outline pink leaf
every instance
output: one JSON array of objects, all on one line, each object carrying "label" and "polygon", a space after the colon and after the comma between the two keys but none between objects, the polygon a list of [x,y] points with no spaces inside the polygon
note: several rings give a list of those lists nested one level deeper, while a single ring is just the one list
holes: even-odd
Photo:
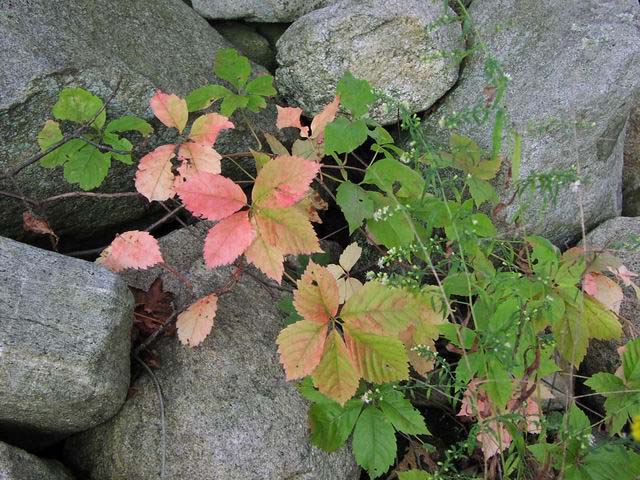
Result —
[{"label": "pink leaf", "polygon": [[115,272],[119,272],[127,268],[145,269],[162,262],[163,260],[157,240],[147,232],[141,231],[128,231],[117,236],[108,248],[104,250],[98,261],[107,268]]},{"label": "pink leaf", "polygon": [[210,294],[198,300],[178,316],[176,324],[178,336],[181,343],[188,346],[193,347],[199,344],[208,336],[212,329],[217,309],[217,303],[218,297],[214,294]]},{"label": "pink leaf", "polygon": [[254,265],[268,277],[274,280],[280,285],[282,278],[284,271],[284,255],[279,249],[270,245],[261,235],[257,235],[257,237],[245,253],[246,260]]},{"label": "pink leaf", "polygon": [[482,430],[478,433],[476,437],[480,445],[484,455],[485,461],[509,447],[513,439],[512,438],[505,426],[497,420],[490,420],[482,423]]},{"label": "pink leaf", "polygon": [[302,126],[300,117],[302,113],[302,108],[284,107],[276,106],[277,110],[277,116],[276,127],[280,129],[289,127],[298,128],[300,132],[300,136],[304,138],[309,137],[309,128],[305,126]]},{"label": "pink leaf", "polygon": [[162,123],[168,127],[176,127],[181,134],[184,129],[188,119],[188,110],[186,101],[180,97],[174,94],[166,94],[158,89],[150,101],[151,108],[154,114]]},{"label": "pink leaf", "polygon": [[258,175],[252,193],[252,200],[254,205],[265,208],[284,208],[292,205],[301,200],[309,189],[311,183],[320,170],[320,164],[293,156],[279,156],[265,164]]},{"label": "pink leaf", "polygon": [[233,129],[234,125],[228,118],[217,113],[209,113],[199,117],[194,121],[188,138],[198,143],[207,144],[211,146],[215,143],[219,133],[222,129]]},{"label": "pink leaf", "polygon": [[582,283],[584,291],[588,294],[592,296],[596,295],[598,287],[595,279],[593,274],[589,273],[584,275],[583,279],[583,283]]},{"label": "pink leaf", "polygon": [[174,186],[174,176],[172,172],[172,165],[171,161],[174,156],[175,145],[170,144],[168,145],[162,145],[146,155],[140,160],[137,172],[135,178],[135,184],[137,191],[151,201],[155,200],[160,201],[166,200],[175,196]]},{"label": "pink leaf", "polygon": [[225,177],[205,172],[201,172],[192,176],[184,182],[176,186],[176,191],[185,205],[193,214],[215,221],[225,218],[239,210],[247,204],[247,199],[241,188],[231,180]]},{"label": "pink leaf", "polygon": [[179,151],[179,158],[182,162],[178,170],[181,176],[187,179],[195,175],[200,172],[206,172],[214,174],[221,174],[221,155],[208,145],[189,141],[181,145]]},{"label": "pink leaf", "polygon": [[622,265],[616,270],[612,270],[615,275],[622,281],[625,286],[632,286],[633,282],[633,278],[639,275],[628,270],[626,266]]},{"label": "pink leaf", "polygon": [[312,138],[317,139],[318,144],[323,142],[323,133],[326,125],[334,120],[339,107],[340,97],[336,96],[334,100],[329,104],[318,114],[313,119],[311,125]]},{"label": "pink leaf", "polygon": [[251,245],[256,236],[256,232],[249,220],[248,211],[243,211],[234,214],[229,217],[222,220],[210,229],[205,240],[204,249],[204,257],[206,265],[211,268],[232,263],[239,256]]}]

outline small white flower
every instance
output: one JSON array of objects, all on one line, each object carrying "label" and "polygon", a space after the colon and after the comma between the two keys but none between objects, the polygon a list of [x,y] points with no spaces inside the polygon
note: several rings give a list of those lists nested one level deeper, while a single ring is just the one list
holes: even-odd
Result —
[{"label": "small white flower", "polygon": [[581,184],[580,180],[576,180],[575,182],[571,183],[570,188],[572,192],[577,193],[581,185]]}]

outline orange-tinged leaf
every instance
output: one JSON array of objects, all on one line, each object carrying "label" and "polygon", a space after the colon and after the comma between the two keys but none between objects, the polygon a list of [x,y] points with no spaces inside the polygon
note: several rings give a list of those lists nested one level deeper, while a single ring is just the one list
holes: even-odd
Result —
[{"label": "orange-tinged leaf", "polygon": [[166,94],[158,89],[149,102],[154,114],[166,127],[176,127],[181,134],[184,129],[188,119],[188,110],[186,100],[174,94]]},{"label": "orange-tinged leaf", "polygon": [[246,260],[254,265],[268,277],[280,283],[284,272],[284,256],[282,252],[269,244],[258,234],[251,246],[246,250],[245,255]]},{"label": "orange-tinged leaf", "polygon": [[280,357],[280,361],[284,367],[287,381],[304,377],[312,373],[320,362],[323,352],[328,328],[327,324],[320,324],[306,320],[302,320],[290,325],[281,332],[277,338],[278,350]]},{"label": "orange-tinged leaf", "polygon": [[259,233],[267,243],[279,249],[284,254],[310,254],[322,251],[317,237],[312,225],[306,216],[294,208],[286,208],[284,209],[261,209],[254,215]]},{"label": "orange-tinged leaf", "polygon": [[327,124],[334,120],[338,110],[340,101],[340,97],[336,96],[332,102],[324,107],[322,111],[313,118],[311,125],[311,131],[312,133],[311,138],[317,139],[318,143],[322,142],[324,130]]},{"label": "orange-tinged leaf", "polygon": [[339,296],[338,287],[335,279],[329,270],[310,261],[303,275],[297,282],[297,288],[294,292],[293,297],[293,303],[296,310],[304,319],[319,323],[327,323],[330,319],[336,315],[339,304]]},{"label": "orange-tinged leaf", "polygon": [[197,215],[213,221],[220,220],[236,212],[246,205],[247,199],[241,188],[231,180],[222,176],[205,172],[201,172],[189,178],[176,186],[176,191],[188,210]]},{"label": "orange-tinged leaf", "polygon": [[404,346],[400,340],[394,337],[369,333],[349,325],[345,323],[345,333],[348,349],[355,364],[360,374],[365,380],[376,383],[384,383],[408,379],[408,358]]},{"label": "orange-tinged leaf", "polygon": [[121,234],[116,237],[107,249],[103,251],[98,261],[107,268],[115,272],[119,272],[127,268],[145,269],[162,262],[163,260],[157,240],[147,232],[141,231],[129,231]]},{"label": "orange-tinged leaf", "polygon": [[301,200],[309,189],[311,183],[320,170],[320,165],[299,157],[289,156],[279,156],[266,163],[260,171],[256,179],[252,193],[253,204],[258,207],[269,208],[281,208],[288,207]]},{"label": "orange-tinged leaf", "polygon": [[146,155],[140,160],[137,172],[135,178],[135,184],[137,191],[151,201],[163,201],[175,197],[174,182],[174,175],[172,172],[172,165],[171,161],[175,155],[175,145],[169,144],[167,145],[162,145]]},{"label": "orange-tinged leaf", "polygon": [[199,345],[208,336],[212,329],[217,309],[217,303],[218,297],[214,294],[210,294],[195,302],[186,310],[179,315],[176,322],[178,337],[182,344],[192,347]]},{"label": "orange-tinged leaf", "polygon": [[221,174],[221,155],[208,145],[189,141],[182,144],[179,150],[179,158],[182,162],[178,170],[181,176],[187,179],[195,175],[200,172],[206,172],[214,174]]},{"label": "orange-tinged leaf", "polygon": [[403,343],[408,354],[409,361],[411,365],[417,373],[424,377],[429,372],[433,369],[435,362],[435,357],[426,357],[422,356],[415,349],[416,347],[428,349],[435,353],[434,339],[424,334],[424,329],[418,329],[412,324],[404,331],[399,333],[398,337]]},{"label": "orange-tinged leaf", "polygon": [[298,128],[300,132],[300,136],[304,138],[309,137],[309,128],[305,126],[302,126],[300,118],[303,111],[301,108],[285,107],[276,106],[277,110],[277,116],[276,127],[280,129],[289,127]]},{"label": "orange-tinged leaf", "polygon": [[318,213],[318,210],[327,210],[329,206],[327,202],[323,200],[319,193],[312,189],[298,202],[293,206],[303,213],[311,222],[320,224],[323,223]]},{"label": "orange-tinged leaf", "polygon": [[359,383],[360,376],[355,367],[343,340],[340,335],[336,330],[332,330],[327,339],[321,361],[313,373],[312,377],[314,385],[318,388],[321,393],[343,405],[355,394]]},{"label": "orange-tinged leaf", "polygon": [[621,287],[614,281],[602,274],[594,273],[590,273],[584,277],[590,276],[590,281],[585,286],[585,292],[597,300],[607,309],[619,314],[624,295]]},{"label": "orange-tinged leaf", "polygon": [[38,216],[29,211],[23,211],[23,229],[37,234],[45,235],[49,235],[54,243],[54,246],[57,246],[59,239],[58,235],[55,233],[45,218]]},{"label": "orange-tinged leaf", "polygon": [[249,220],[248,211],[243,211],[234,214],[222,220],[211,228],[206,237],[204,245],[204,259],[207,266],[211,268],[232,263],[239,256],[251,245],[255,238],[256,234],[255,230]]},{"label": "orange-tinged leaf", "polygon": [[342,309],[341,316],[346,322],[369,331],[377,331],[392,334],[396,334],[407,328],[409,324],[423,315],[425,306],[419,299],[410,292],[399,288],[395,288],[384,285],[376,281],[370,281],[352,295]]},{"label": "orange-tinged leaf", "polygon": [[199,117],[194,121],[189,134],[189,138],[195,142],[212,146],[215,142],[219,134],[222,129],[234,129],[234,124],[226,117],[217,113],[209,113]]}]

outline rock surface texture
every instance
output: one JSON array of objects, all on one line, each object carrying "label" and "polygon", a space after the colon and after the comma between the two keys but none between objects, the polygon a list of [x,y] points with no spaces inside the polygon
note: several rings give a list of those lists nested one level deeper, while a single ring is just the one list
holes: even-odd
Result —
[{"label": "rock surface texture", "polygon": [[98,265],[49,252],[0,237],[0,358],[0,439],[30,447],[46,446],[70,434],[90,428],[113,416],[124,402],[130,379],[130,335],[133,313],[133,298],[128,288],[120,278]]},{"label": "rock surface texture", "polygon": [[632,110],[630,116],[625,139],[624,148],[623,189],[622,195],[623,199],[622,212],[624,216],[640,216],[640,100]]},{"label": "rock surface texture", "polygon": [[[127,113],[151,118],[149,99],[156,88],[181,95],[214,81],[213,64],[216,51],[232,46],[189,6],[177,0],[98,0],[90,2],[34,0],[0,2],[0,113],[0,172],[19,164],[38,151],[36,137],[63,87],[80,86],[105,99],[112,95],[120,79],[120,86],[107,111],[114,117]],[[56,233],[84,237],[139,218],[147,211],[146,203],[139,199],[107,199],[77,198],[45,204],[44,212]],[[78,189],[77,185],[71,186],[63,179],[61,168],[50,170],[34,165],[20,172],[16,179],[24,195],[37,199]],[[221,152],[246,151],[257,146],[240,116],[233,119],[237,129],[223,132],[215,146]],[[3,196],[0,200],[0,234],[15,238],[21,235],[23,203]],[[109,192],[133,191],[135,166],[126,166],[114,160],[111,172],[101,190]],[[275,106],[271,106],[260,114],[247,114],[256,131],[270,131],[275,134]],[[16,191],[12,182],[0,180],[0,190]]]},{"label": "rock surface texture", "polygon": [[42,459],[23,450],[0,441],[0,480],[73,480],[72,476],[64,466],[57,461]]},{"label": "rock surface texture", "polygon": [[[339,480],[360,478],[349,448],[327,455],[308,443],[307,404],[291,385],[286,384],[276,351],[275,339],[282,327],[282,314],[275,308],[279,295],[245,274],[232,292],[220,298],[213,333],[195,349],[182,346],[175,337],[161,339],[154,348],[161,365],[155,372],[163,391],[166,421],[166,478]],[[90,431],[82,433],[68,440],[65,449],[69,463],[75,466],[81,477],[94,480],[125,478],[144,480],[157,478],[160,461],[160,423],[156,389],[148,376],[144,375],[134,383],[135,393],[114,418]],[[165,260],[185,274],[194,286],[196,298],[211,292],[228,282],[229,269],[206,270],[202,258],[202,246],[205,230],[200,228],[176,231],[160,241]],[[169,277],[163,277],[165,290],[176,292],[179,306],[185,306],[194,300],[180,283]],[[138,287],[147,289],[160,270],[131,273],[126,279]]]},{"label": "rock surface texture", "polygon": [[[624,217],[620,217],[606,221],[587,235],[587,244],[589,249],[611,249],[613,254],[620,259],[627,268],[632,272],[640,274],[640,251],[638,246],[640,242],[640,218]],[[621,306],[620,315],[626,336],[620,341],[604,341],[592,340],[587,354],[580,368],[581,374],[590,375],[601,371],[613,373],[620,364],[620,357],[615,349],[640,333],[640,304],[632,287],[624,287],[624,299]]]},{"label": "rock surface texture", "polygon": [[291,22],[310,11],[320,8],[331,3],[336,0],[193,0],[192,4],[194,9],[205,18],[214,20],[221,19],[242,19],[248,21],[273,23],[278,22]]},{"label": "rock surface texture", "polygon": [[[485,53],[479,52],[465,65],[458,84],[431,118],[432,129],[443,116],[462,111],[483,102],[483,90],[486,85],[485,62],[491,54],[511,77],[504,101],[507,112],[507,126],[523,135],[521,180],[532,174],[579,167],[585,219],[589,229],[621,213],[622,159],[625,127],[634,96],[640,87],[640,6],[636,0],[588,0],[577,2],[559,2],[555,0],[485,0],[472,2],[469,10],[476,31],[475,40],[486,45]],[[576,194],[565,186],[555,206],[543,211],[539,193],[523,198],[505,212],[510,215],[525,202],[530,208],[525,220],[527,231],[545,234],[558,243],[576,239],[581,229]],[[485,148],[491,149],[491,121],[479,125],[467,123],[456,126],[453,130],[470,136]]]},{"label": "rock surface texture", "polygon": [[[333,97],[337,83],[346,71],[350,71],[355,77],[368,80],[374,88],[396,100],[405,103],[410,111],[415,112],[426,110],[452,87],[458,76],[458,66],[450,60],[438,56],[438,52],[449,52],[462,46],[460,23],[455,22],[431,31],[428,27],[444,14],[455,15],[451,9],[443,10],[442,2],[437,3],[426,0],[343,0],[305,15],[292,24],[277,43],[278,58],[277,83],[280,92],[290,103],[300,107],[309,115],[318,113]],[[394,123],[397,119],[397,110],[391,106],[387,111],[382,102],[377,102],[370,115],[382,123]]]}]

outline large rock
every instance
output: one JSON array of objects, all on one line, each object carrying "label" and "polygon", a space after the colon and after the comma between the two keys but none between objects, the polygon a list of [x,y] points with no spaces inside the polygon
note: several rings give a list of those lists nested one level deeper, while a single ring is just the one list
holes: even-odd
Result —
[{"label": "large rock", "polygon": [[[640,218],[619,217],[605,222],[588,234],[586,238],[587,248],[597,250],[606,249],[619,258],[630,271],[640,274]],[[625,296],[620,309],[620,315],[625,335],[620,341],[592,341],[585,358],[580,368],[580,374],[589,375],[602,371],[613,373],[620,364],[620,358],[616,348],[635,337],[640,330],[640,304],[632,287],[624,287]]]},{"label": "large rock", "polygon": [[129,365],[130,333],[133,315],[133,298],[125,283],[117,276],[98,265],[49,252],[0,237],[0,362],[0,439],[28,447],[46,446],[70,434],[93,427],[114,415],[123,404],[129,384]]},{"label": "large rock", "polygon": [[624,146],[624,158],[622,196],[622,214],[626,216],[640,216],[640,102],[638,102],[632,110],[627,128],[626,136]]},{"label": "large rock", "polygon": [[[491,55],[511,77],[504,101],[508,117],[507,126],[524,135],[520,180],[532,174],[561,170],[566,171],[579,164],[584,212],[587,230],[607,219],[619,215],[621,210],[622,152],[625,126],[633,98],[640,86],[640,7],[637,0],[589,0],[573,2],[559,2],[555,0],[484,0],[472,2],[469,10],[476,32],[476,41],[484,43],[486,48],[474,55],[464,67],[459,83],[433,115],[431,128],[445,115],[462,112],[483,102],[483,90],[487,83],[485,76],[485,62]],[[531,204],[525,219],[527,231],[545,234],[558,243],[574,240],[581,230],[576,193],[564,186],[555,206],[542,210],[541,194],[522,197]],[[470,136],[485,148],[491,147],[491,121],[480,125],[469,123],[459,125],[453,130]],[[516,202],[506,213],[511,216],[523,202]]]},{"label": "large rock", "polygon": [[[448,8],[443,12],[442,2],[437,3],[426,0],[343,0],[303,16],[291,25],[277,43],[277,59],[280,66],[277,71],[277,84],[282,95],[291,103],[303,108],[306,114],[315,114],[332,100],[337,83],[347,70],[356,77],[368,80],[374,88],[398,101],[404,102],[413,113],[427,109],[450,89],[458,77],[458,66],[451,60],[437,54],[462,48],[461,27],[457,21],[432,31],[428,30],[443,13],[454,15],[453,11]],[[398,116],[394,108],[385,108],[385,102],[379,101],[371,111],[372,117],[386,124],[395,122]]]},{"label": "large rock", "polygon": [[269,40],[259,33],[257,27],[258,24],[248,24],[243,22],[231,21],[213,22],[215,29],[237,49],[251,60],[264,67],[270,71],[274,71],[276,67],[276,53]]},{"label": "large rock", "polygon": [[[98,0],[89,2],[30,0],[0,2],[0,136],[0,172],[24,161],[37,151],[36,136],[47,119],[61,89],[68,86],[81,86],[104,98],[108,98],[121,78],[121,85],[109,108],[109,113],[115,116],[127,113],[152,118],[148,100],[156,88],[184,95],[192,89],[214,81],[212,66],[217,50],[232,46],[182,1],[174,0]],[[45,204],[44,212],[56,232],[77,239],[138,219],[147,213],[146,203],[139,198],[111,199],[77,198]],[[20,172],[16,179],[25,196],[39,199],[56,194],[79,189],[66,183],[62,176],[62,169],[47,170],[36,164]],[[237,129],[221,133],[216,148],[223,152],[239,152],[258,147],[240,115],[233,119]],[[0,234],[15,238],[21,235],[23,203],[15,199],[0,196]],[[111,173],[101,190],[109,192],[134,190],[133,176],[136,166],[125,166],[114,160]],[[265,112],[247,115],[256,131],[270,131],[275,134],[275,107],[271,104]],[[15,186],[10,181],[0,181],[0,190],[16,192]],[[267,72],[256,67],[258,72]]]},{"label": "large rock", "polygon": [[192,5],[195,10],[204,17],[212,20],[223,19],[242,19],[247,21],[264,22],[272,23],[277,22],[291,22],[303,15],[313,10],[326,5],[336,0],[193,0]]},{"label": "large rock", "polygon": [[42,459],[19,448],[0,442],[0,479],[5,480],[73,480],[72,476],[64,466],[58,462],[53,460]]},{"label": "large rock", "polygon": [[[279,294],[245,274],[231,293],[220,298],[213,333],[199,346],[191,349],[180,344],[176,338],[163,338],[153,347],[162,366],[154,372],[163,390],[166,430],[166,478],[334,480],[358,478],[358,470],[347,448],[331,454],[323,453],[308,443],[307,406],[291,384],[286,384],[276,351],[275,339],[283,325],[282,316],[275,307]],[[149,376],[144,375],[132,385],[135,392],[115,418],[89,431],[73,437],[66,442],[66,458],[84,478],[95,480],[123,478],[141,480],[157,478],[160,461],[160,422],[156,390]],[[202,258],[202,246],[205,230],[200,227],[174,232],[160,241],[165,260],[185,274],[194,286],[196,298],[221,287],[228,281],[229,269],[206,270]],[[194,300],[179,281],[164,275],[164,288],[176,293],[178,306],[183,306]],[[153,269],[128,275],[128,281],[138,287],[146,289],[161,271]]]}]

